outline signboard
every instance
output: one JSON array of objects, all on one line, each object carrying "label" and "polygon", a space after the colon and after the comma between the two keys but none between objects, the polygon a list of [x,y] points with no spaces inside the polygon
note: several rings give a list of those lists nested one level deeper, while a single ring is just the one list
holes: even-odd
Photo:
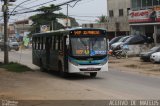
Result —
[{"label": "signboard", "polygon": [[40,29],[41,32],[45,32],[50,31],[50,26],[48,25],[42,25],[41,24]]},{"label": "signboard", "polygon": [[72,31],[71,30],[70,35],[76,36],[89,35],[94,36],[98,36],[105,35],[106,31],[96,30],[74,30],[76,31]]},{"label": "signboard", "polygon": [[141,10],[136,11],[130,10],[129,12],[129,16],[128,19],[129,17],[128,21],[131,23],[135,23],[146,22],[160,22],[160,6],[157,6],[153,7],[153,9]]},{"label": "signboard", "polygon": [[150,17],[153,11],[152,9],[147,9],[149,10],[144,10],[134,11],[130,10],[129,13],[129,22],[151,22],[152,20]]},{"label": "signboard", "polygon": [[71,26],[71,20],[66,18],[58,18],[58,22],[61,23],[65,28],[67,25],[68,22],[68,26]]}]

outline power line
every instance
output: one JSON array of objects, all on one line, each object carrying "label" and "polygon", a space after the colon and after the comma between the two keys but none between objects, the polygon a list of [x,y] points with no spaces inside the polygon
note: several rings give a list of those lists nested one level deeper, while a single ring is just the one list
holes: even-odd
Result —
[{"label": "power line", "polygon": [[70,15],[68,16],[77,17],[85,17],[92,18],[96,18],[100,16],[82,16],[74,15]]},{"label": "power line", "polygon": [[[62,3],[59,4],[54,7],[59,7],[67,4],[73,2],[78,1],[76,0],[72,0]],[[21,12],[13,14],[9,14],[11,15],[22,14],[26,13],[37,12],[39,10],[32,10],[34,11],[29,11]],[[42,4],[40,5],[42,5],[46,4],[44,3]],[[80,1],[82,0],[77,0]],[[33,7],[28,7],[31,8]]]},{"label": "power line", "polygon": [[[22,9],[27,9],[34,10],[26,7],[15,5],[16,6],[20,7]],[[13,10],[15,8],[9,8]]]},{"label": "power line", "polygon": [[29,7],[25,8],[27,9],[16,10],[18,11],[22,11],[28,9],[34,8],[40,6],[50,3],[54,1],[55,1],[57,0],[53,0],[40,4]]},{"label": "power line", "polygon": [[17,7],[26,2],[30,1],[32,0],[26,0],[22,2],[15,7],[11,12],[11,15]]}]

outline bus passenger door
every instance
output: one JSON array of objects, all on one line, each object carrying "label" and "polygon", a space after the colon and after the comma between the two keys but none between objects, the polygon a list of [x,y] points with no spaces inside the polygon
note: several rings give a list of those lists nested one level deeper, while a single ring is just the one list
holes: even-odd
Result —
[{"label": "bus passenger door", "polygon": [[64,36],[63,39],[63,49],[64,57],[63,55],[64,67],[64,71],[67,72],[68,72],[68,50],[69,42],[69,38],[66,36]]}]

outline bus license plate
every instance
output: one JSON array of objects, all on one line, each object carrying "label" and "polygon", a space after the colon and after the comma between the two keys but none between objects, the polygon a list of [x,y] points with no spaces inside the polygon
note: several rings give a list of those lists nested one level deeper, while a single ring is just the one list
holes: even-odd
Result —
[{"label": "bus license plate", "polygon": [[97,71],[97,69],[95,68],[87,68],[88,71]]}]

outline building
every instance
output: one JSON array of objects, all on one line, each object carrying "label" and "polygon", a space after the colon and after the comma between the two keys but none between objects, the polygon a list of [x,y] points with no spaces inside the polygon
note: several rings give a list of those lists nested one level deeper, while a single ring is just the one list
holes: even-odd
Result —
[{"label": "building", "polygon": [[145,35],[154,39],[155,44],[156,44],[160,43],[160,0],[130,0],[131,2],[131,10],[129,12],[129,19],[128,19],[131,30],[131,33],[134,34],[140,34]]},{"label": "building", "polygon": [[131,4],[130,6],[130,0],[107,0],[107,5],[108,17],[107,22],[98,24],[93,23],[95,24],[90,23],[88,24],[83,24],[82,27],[90,27],[99,28],[103,28],[107,29],[107,33],[109,38],[110,39],[116,36],[127,35],[129,35],[130,29],[128,19],[128,17]]},{"label": "building", "polygon": [[26,32],[27,34],[30,30],[32,23],[32,21],[28,19],[24,20],[21,20],[17,21],[14,23],[15,31],[16,34],[19,34],[23,36],[24,36]]},{"label": "building", "polygon": [[[9,24],[8,27],[8,35],[9,37],[15,35],[14,24]],[[0,37],[3,38],[4,32],[4,24],[0,24]]]},{"label": "building", "polygon": [[130,30],[129,24],[128,21],[128,17],[131,4],[130,6],[130,0],[106,0],[108,1],[107,5],[108,9],[107,8],[108,12],[108,14],[109,18],[108,16],[107,30],[109,35],[113,37],[116,36],[124,35],[128,35]]}]

